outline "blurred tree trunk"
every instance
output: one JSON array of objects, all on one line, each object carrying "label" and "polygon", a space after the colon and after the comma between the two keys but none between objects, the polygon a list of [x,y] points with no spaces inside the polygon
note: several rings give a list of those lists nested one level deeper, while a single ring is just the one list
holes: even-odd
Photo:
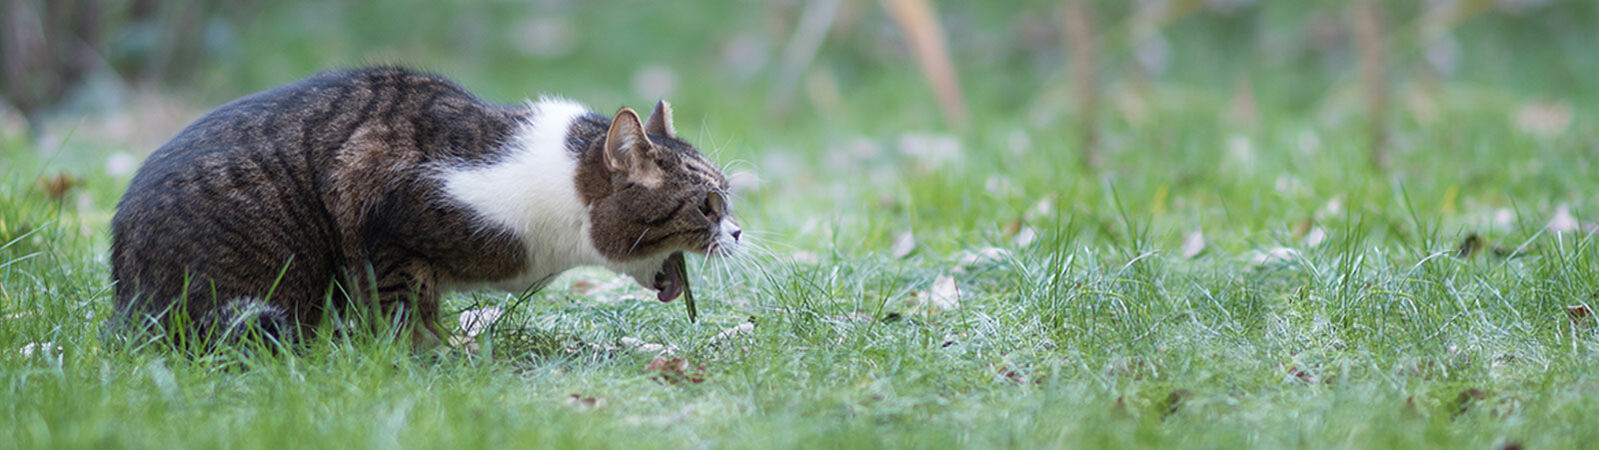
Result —
[{"label": "blurred tree trunk", "polygon": [[1079,136],[1080,165],[1086,170],[1094,171],[1099,165],[1098,105],[1099,101],[1098,52],[1097,33],[1094,28],[1095,19],[1092,7],[1083,0],[1065,0],[1064,31],[1072,80],[1074,109],[1077,117],[1076,129]]},{"label": "blurred tree trunk", "polygon": [[102,35],[102,6],[99,0],[4,0],[0,14],[0,85],[5,99],[24,115],[32,129],[38,128],[38,115],[46,108],[57,103],[101,63]]},{"label": "blurred tree trunk", "polygon": [[1362,89],[1367,111],[1370,160],[1375,169],[1382,170],[1388,168],[1390,156],[1388,150],[1389,140],[1387,121],[1388,97],[1390,90],[1388,83],[1387,41],[1386,32],[1379,7],[1374,0],[1357,0],[1353,5],[1353,29],[1359,56]]}]

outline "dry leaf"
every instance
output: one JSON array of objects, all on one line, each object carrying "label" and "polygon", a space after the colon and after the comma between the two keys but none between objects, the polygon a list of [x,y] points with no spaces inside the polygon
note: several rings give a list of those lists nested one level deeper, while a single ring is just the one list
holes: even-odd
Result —
[{"label": "dry leaf", "polygon": [[664,345],[645,341],[631,337],[624,337],[618,340],[621,346],[635,351],[668,355],[677,353],[678,349],[675,345]]},{"label": "dry leaf", "polygon": [[891,255],[897,259],[902,259],[908,256],[915,250],[917,245],[913,232],[908,230],[898,235],[891,247]]},{"label": "dry leaf", "polygon": [[29,343],[19,349],[19,353],[24,357],[32,356],[36,353],[40,353],[46,357],[60,353],[63,349],[61,346],[53,344],[53,342],[45,341],[47,342]]},{"label": "dry leaf", "polygon": [[1556,211],[1546,226],[1548,230],[1553,233],[1560,233],[1576,231],[1580,228],[1580,224],[1576,218],[1571,214],[1569,206],[1563,204],[1556,207]]},{"label": "dry leaf", "polygon": [[1185,258],[1191,259],[1197,257],[1205,251],[1207,244],[1202,231],[1195,231],[1188,234],[1183,243],[1180,249],[1181,255]]},{"label": "dry leaf", "polygon": [[1003,379],[1013,383],[1025,385],[1028,384],[1036,384],[1040,382],[1038,379],[1030,378],[1024,374],[1021,370],[1015,369],[1007,365],[1008,366],[1001,366],[996,370],[996,374]]},{"label": "dry leaf", "polygon": [[570,394],[563,402],[564,406],[575,409],[579,411],[586,411],[600,408],[604,406],[604,400],[593,397],[585,397],[578,394]]},{"label": "dry leaf", "polygon": [[1591,311],[1589,307],[1584,304],[1566,306],[1566,314],[1574,326],[1580,329],[1587,329],[1592,326]]},{"label": "dry leaf", "polygon": [[64,200],[68,193],[81,184],[80,180],[64,172],[60,172],[55,175],[40,178],[37,182],[37,186],[51,199],[59,202]]},{"label": "dry leaf", "polygon": [[953,277],[946,275],[942,275],[935,279],[926,296],[926,304],[937,310],[947,311],[955,309],[960,307],[960,295],[956,281]]},{"label": "dry leaf", "polygon": [[986,265],[998,263],[1005,260],[1011,253],[1004,249],[993,247],[986,247],[973,252],[966,252],[957,262],[957,269],[963,271],[969,268],[981,265]]},{"label": "dry leaf", "polygon": [[458,317],[459,327],[462,332],[466,337],[471,338],[475,337],[485,331],[502,316],[502,310],[498,307],[489,307],[461,312]]},{"label": "dry leaf", "polygon": [[1025,247],[1030,245],[1036,241],[1037,235],[1036,229],[1032,227],[1023,227],[1016,235],[1013,240],[1016,246],[1021,247]]},{"label": "dry leaf", "polygon": [[1304,239],[1305,245],[1308,247],[1317,247],[1326,241],[1327,235],[1326,229],[1318,226],[1311,229],[1306,235]]},{"label": "dry leaf", "polygon": [[709,340],[712,345],[734,337],[750,334],[753,330],[755,324],[752,320],[727,329],[720,332]]},{"label": "dry leaf", "polygon": [[1291,248],[1283,247],[1277,247],[1262,251],[1254,251],[1251,257],[1251,263],[1257,266],[1269,264],[1284,263],[1294,260],[1299,255],[1298,251]]},{"label": "dry leaf", "polygon": [[686,382],[695,384],[702,383],[706,379],[704,366],[691,366],[684,358],[657,356],[647,366],[645,371],[651,373],[651,378],[661,382],[677,383]]},{"label": "dry leaf", "polygon": [[1313,373],[1296,365],[1288,367],[1287,373],[1293,380],[1307,384],[1315,384],[1317,380],[1317,376]]}]

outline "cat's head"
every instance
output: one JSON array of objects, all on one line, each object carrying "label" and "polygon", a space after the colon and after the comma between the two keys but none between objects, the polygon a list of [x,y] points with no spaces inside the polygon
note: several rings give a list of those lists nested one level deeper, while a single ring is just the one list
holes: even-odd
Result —
[{"label": "cat's head", "polygon": [[608,268],[629,275],[642,285],[657,290],[661,301],[669,301],[677,297],[685,286],[684,274],[666,267],[667,258],[674,253],[686,251],[714,256],[730,255],[739,246],[741,229],[731,212],[732,205],[728,198],[728,181],[719,168],[705,157],[692,145],[676,137],[672,124],[670,105],[661,100],[646,120],[641,120],[634,110],[622,107],[612,119],[607,132],[585,152],[579,175],[580,188],[589,201],[590,237],[594,246],[608,262]]}]

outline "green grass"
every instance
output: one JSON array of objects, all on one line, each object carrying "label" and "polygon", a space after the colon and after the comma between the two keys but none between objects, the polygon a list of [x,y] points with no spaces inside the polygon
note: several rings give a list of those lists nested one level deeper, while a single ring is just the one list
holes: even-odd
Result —
[{"label": "green grass", "polygon": [[[1107,106],[1105,168],[1091,172],[1078,167],[1068,115],[1038,122],[1050,100],[1026,98],[1017,85],[1055,76],[1012,67],[964,67],[976,122],[966,131],[943,131],[915,72],[831,56],[852,100],[842,112],[801,109],[786,121],[764,114],[765,80],[734,84],[684,54],[669,65],[680,72],[677,126],[721,163],[760,174],[762,182],[734,202],[755,249],[737,260],[692,260],[701,321],[690,325],[681,305],[631,297],[642,292],[597,271],[581,271],[526,299],[491,293],[459,293],[448,299],[451,312],[499,305],[507,313],[479,342],[484,355],[419,356],[382,338],[318,342],[300,354],[192,359],[167,350],[124,351],[101,346],[100,322],[110,311],[108,220],[127,180],[98,170],[114,146],[71,140],[64,147],[0,138],[0,437],[17,448],[217,447],[254,448],[490,448],[873,447],[1490,448],[1511,441],[1533,448],[1580,448],[1598,440],[1599,322],[1568,318],[1567,306],[1599,307],[1599,249],[1591,231],[1551,232],[1544,227],[1563,205],[1587,227],[1599,208],[1593,80],[1579,81],[1564,93],[1504,80],[1558,80],[1595,66],[1595,55],[1569,52],[1503,65],[1502,49],[1543,39],[1518,23],[1475,31],[1508,40],[1464,37],[1465,75],[1431,88],[1437,116],[1425,120],[1396,105],[1393,166],[1377,171],[1368,162],[1358,103],[1291,70],[1261,72],[1257,123],[1237,123],[1226,112],[1234,100],[1228,67],[1173,74],[1153,85],[1111,84],[1140,93],[1148,113],[1136,121]],[[523,71],[514,58],[467,70],[432,41],[450,33],[428,27],[404,44],[434,51],[415,57],[501,102],[538,91],[565,92],[607,110],[611,102],[635,103],[624,74],[589,75],[585,66],[622,70],[643,56],[596,39],[550,72]],[[289,80],[306,70],[360,60],[347,48],[317,50],[311,43],[333,38],[360,49],[388,31],[357,27],[329,36],[284,37],[282,52],[261,50],[294,14],[269,9],[260,29],[243,29],[245,53],[272,56],[220,63],[205,90],[237,93]],[[1551,137],[1524,132],[1511,119],[1525,102],[1553,97],[1573,104],[1570,128]],[[627,346],[634,340],[675,346],[700,382],[664,381],[648,367],[656,354]],[[940,165],[899,151],[912,131],[958,143],[960,154]],[[941,276],[955,280],[960,306],[946,311],[925,306]],[[60,200],[52,198],[35,181],[65,170],[83,181]],[[1192,45],[1181,33],[1209,33],[1200,22],[1174,27],[1174,52]],[[917,248],[901,259],[890,249],[899,235],[914,229]],[[1202,229],[1206,247],[1193,258],[1181,252],[1186,236]],[[1475,233],[1486,245],[1472,256],[1457,256],[1462,241]],[[751,332],[723,339],[717,334],[752,319]],[[1313,64],[1310,79],[1349,83]],[[1561,42],[1594,38],[1589,27],[1562,35]],[[230,85],[219,81],[242,72],[258,74]],[[623,52],[615,59],[580,52]],[[515,73],[545,73],[530,83]],[[979,27],[999,20],[977,13]]]}]

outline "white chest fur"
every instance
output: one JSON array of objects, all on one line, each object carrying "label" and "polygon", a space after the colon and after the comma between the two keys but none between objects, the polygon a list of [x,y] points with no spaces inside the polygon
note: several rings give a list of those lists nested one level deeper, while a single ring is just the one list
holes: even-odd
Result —
[{"label": "white chest fur", "polygon": [[[509,156],[496,164],[481,168],[445,170],[440,173],[446,191],[453,199],[468,205],[492,223],[515,232],[526,247],[530,264],[524,272],[513,278],[487,283],[487,287],[516,292],[536,287],[568,269],[583,265],[603,265],[608,263],[594,247],[589,234],[591,225],[588,210],[577,193],[574,179],[578,161],[566,147],[567,135],[574,120],[590,112],[584,105],[564,100],[541,99],[531,105],[532,117],[508,143]],[[454,286],[446,288],[470,288],[476,286]]]}]

